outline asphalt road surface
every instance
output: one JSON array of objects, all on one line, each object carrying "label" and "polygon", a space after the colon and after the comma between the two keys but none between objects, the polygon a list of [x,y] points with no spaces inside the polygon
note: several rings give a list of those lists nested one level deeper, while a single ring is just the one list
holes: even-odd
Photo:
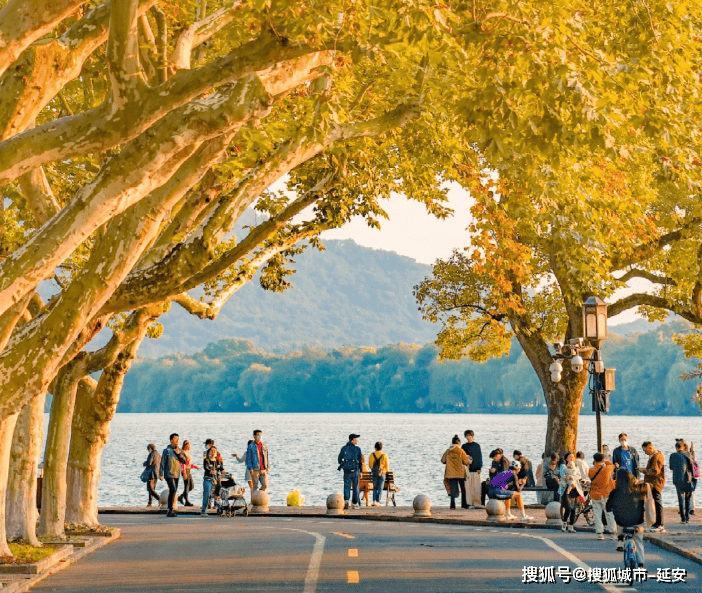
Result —
[{"label": "asphalt road surface", "polygon": [[[359,592],[418,593],[538,592],[631,591],[702,592],[702,566],[650,544],[646,544],[646,562],[649,579],[630,588],[615,583],[563,582],[557,570],[582,578],[589,570],[623,568],[622,557],[611,540],[598,541],[592,533],[567,534],[550,530],[532,530],[316,518],[300,519],[252,517],[218,518],[146,516],[109,516],[109,524],[122,528],[122,538],[40,583],[33,591],[75,593],[272,592],[330,593]],[[656,580],[658,569],[684,569],[686,583],[665,583]],[[526,566],[536,580],[549,578],[549,567],[553,567],[554,583],[524,583]],[[673,572],[662,577],[673,580]]]}]

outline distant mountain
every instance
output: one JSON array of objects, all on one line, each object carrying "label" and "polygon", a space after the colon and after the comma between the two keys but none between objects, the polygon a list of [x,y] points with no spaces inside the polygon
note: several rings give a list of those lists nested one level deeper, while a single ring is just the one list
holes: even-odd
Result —
[{"label": "distant mountain", "polygon": [[[650,322],[644,319],[638,319],[631,322],[614,325],[609,325],[609,332],[624,336],[632,335],[638,333],[645,333],[653,331],[655,329],[660,329],[664,324],[658,321]],[[673,322],[676,319],[672,314],[666,324]]]},{"label": "distant mountain", "polygon": [[177,352],[189,354],[202,350],[210,343],[232,338],[250,340],[256,347],[271,351],[288,350],[305,346],[336,348],[343,346],[378,346],[399,342],[423,344],[435,340],[439,327],[422,319],[412,292],[413,287],[431,274],[431,267],[396,253],[359,246],[353,240],[337,241],[325,241],[326,250],[322,253],[310,248],[296,258],[295,274],[289,278],[294,287],[282,293],[275,293],[261,289],[257,277],[232,297],[214,321],[197,319],[175,304],[160,320],[164,327],[164,334],[156,340],[145,340],[139,352],[140,358],[155,358]]}]

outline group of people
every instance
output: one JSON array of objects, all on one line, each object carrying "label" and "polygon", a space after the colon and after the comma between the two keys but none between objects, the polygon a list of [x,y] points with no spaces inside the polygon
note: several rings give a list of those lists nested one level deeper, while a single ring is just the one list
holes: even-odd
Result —
[{"label": "group of people", "polygon": [[382,442],[375,442],[374,451],[370,454],[367,464],[358,442],[360,435],[351,432],[348,438],[348,442],[341,449],[338,456],[338,471],[343,470],[344,495],[344,509],[360,508],[360,494],[362,490],[368,506],[368,491],[371,490],[371,485],[362,483],[360,479],[363,472],[370,472],[372,481],[372,506],[379,506],[381,497],[389,469],[389,462],[388,457],[382,450],[383,446]]},{"label": "group of people", "polygon": [[[177,516],[174,508],[176,497],[183,506],[193,506],[188,497],[194,486],[192,470],[203,470],[203,493],[201,515],[206,517],[211,497],[225,472],[223,459],[213,439],[206,439],[201,466],[195,465],[192,458],[190,441],[184,441],[182,449],[179,445],[180,437],[176,432],[169,436],[170,444],[159,454],[153,442],[147,446],[148,456],[143,464],[145,468],[141,476],[147,487],[148,497],[147,506],[152,506],[152,500],[160,501],[160,497],[155,490],[157,480],[165,480],[168,487],[168,518]],[[244,481],[248,483],[251,492],[258,490],[266,491],[268,485],[269,461],[268,450],[262,439],[262,430],[254,430],[252,439],[247,442],[246,454],[242,457],[235,453],[231,454],[236,462],[245,464]],[[184,485],[182,493],[177,495],[179,483],[182,476]]]},{"label": "group of people", "polygon": [[451,445],[442,455],[441,462],[445,464],[444,481],[450,500],[450,508],[455,509],[459,489],[461,497],[461,508],[468,509],[484,506],[486,496],[504,501],[507,512],[507,520],[517,519],[511,512],[511,503],[515,502],[523,520],[533,520],[526,514],[522,493],[523,487],[534,485],[534,477],[530,460],[518,450],[513,451],[513,461],[509,461],[501,448],[494,449],[489,456],[492,461],[488,473],[488,478],[483,482],[480,477],[483,463],[481,447],[475,440],[474,430],[466,430],[464,434],[466,441],[462,446],[460,436],[454,435]]}]

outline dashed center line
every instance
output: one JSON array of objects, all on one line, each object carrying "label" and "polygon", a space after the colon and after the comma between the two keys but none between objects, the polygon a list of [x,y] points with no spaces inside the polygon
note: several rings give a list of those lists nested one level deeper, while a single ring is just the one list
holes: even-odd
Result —
[{"label": "dashed center line", "polygon": [[356,537],[342,532],[332,532],[333,535],[335,535],[348,539],[356,539]]},{"label": "dashed center line", "polygon": [[358,549],[353,548],[349,548],[348,551],[348,556],[351,557],[358,557]]},{"label": "dashed center line", "polygon": [[347,571],[347,583],[350,584],[358,584],[360,581],[359,571]]}]

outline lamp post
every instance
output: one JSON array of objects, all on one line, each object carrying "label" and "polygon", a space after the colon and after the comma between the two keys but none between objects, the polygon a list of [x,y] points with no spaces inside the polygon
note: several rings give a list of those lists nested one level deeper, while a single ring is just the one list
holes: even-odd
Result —
[{"label": "lamp post", "polygon": [[[607,325],[607,304],[598,297],[591,296],[584,301],[582,309],[583,323],[583,337],[571,339],[566,346],[559,343],[555,345],[557,352],[550,367],[552,381],[560,383],[562,367],[559,359],[570,359],[572,371],[576,373],[582,372],[587,361],[587,370],[589,374],[589,388],[592,399],[592,408],[596,415],[597,437],[597,447],[601,454],[603,446],[602,440],[601,413],[609,411],[609,393],[615,389],[615,369],[606,369],[601,356],[600,346],[602,341],[606,339],[608,334]],[[587,348],[592,351],[592,356],[587,358],[581,357],[581,352]]]}]

